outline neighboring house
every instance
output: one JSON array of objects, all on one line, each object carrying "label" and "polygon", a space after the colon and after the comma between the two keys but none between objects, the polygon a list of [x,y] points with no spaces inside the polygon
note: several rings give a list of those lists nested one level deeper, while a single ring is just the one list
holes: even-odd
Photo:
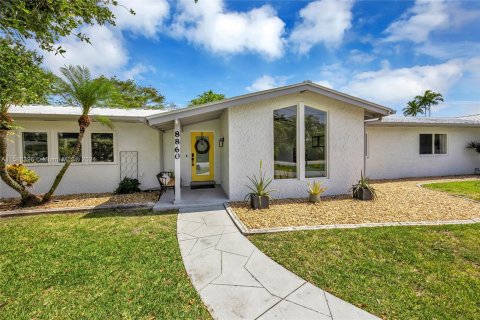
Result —
[{"label": "neighboring house", "polygon": [[[139,177],[142,189],[159,187],[155,175],[162,170],[175,172],[176,186],[176,201],[181,202],[181,185],[200,184],[218,184],[230,200],[243,200],[249,183],[247,176],[258,175],[260,159],[267,175],[275,178],[271,186],[274,198],[306,197],[307,180],[320,179],[328,189],[326,195],[344,194],[359,177],[362,170],[366,170],[367,175],[376,178],[395,178],[399,177],[473,173],[479,165],[479,155],[464,148],[469,141],[480,139],[480,119],[447,118],[448,126],[435,118],[408,118],[410,122],[401,122],[403,118],[388,116],[394,113],[392,109],[307,82],[240,96],[196,107],[170,111],[107,109],[94,109],[94,114],[109,116],[115,128],[109,129],[94,122],[87,132],[82,150],[83,162],[72,165],[58,188],[58,194],[93,192],[112,192],[123,176]],[[45,192],[62,165],[56,161],[62,156],[62,148],[74,139],[78,129],[76,121],[80,111],[72,107],[26,106],[22,108],[12,108],[11,113],[23,128],[11,136],[8,148],[9,157],[15,162],[23,159],[40,174],[41,180],[36,186],[36,192]],[[1,197],[17,196],[3,182],[0,186]],[[433,150],[431,155],[419,154]]]}]

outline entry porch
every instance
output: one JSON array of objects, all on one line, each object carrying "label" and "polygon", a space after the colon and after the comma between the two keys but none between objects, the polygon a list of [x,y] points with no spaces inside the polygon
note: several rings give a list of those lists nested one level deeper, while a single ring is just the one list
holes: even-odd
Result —
[{"label": "entry porch", "polygon": [[169,190],[161,196],[160,200],[156,203],[153,209],[155,211],[160,211],[193,207],[206,207],[218,205],[222,205],[230,200],[220,185],[215,185],[215,188],[192,189],[189,187],[181,187],[181,197],[180,201],[175,201],[175,198],[173,190]]}]

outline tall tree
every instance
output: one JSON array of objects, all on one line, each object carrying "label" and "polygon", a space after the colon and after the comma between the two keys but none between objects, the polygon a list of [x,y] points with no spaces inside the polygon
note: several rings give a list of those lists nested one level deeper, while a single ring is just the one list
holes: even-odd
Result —
[{"label": "tall tree", "polygon": [[[74,32],[79,39],[83,41],[89,42],[88,37],[80,32],[76,32],[77,28],[85,24],[92,25],[104,25],[108,24],[115,25],[115,17],[111,10],[112,6],[119,6],[118,0],[7,0],[2,0],[0,7],[0,30],[3,36],[18,41],[22,41],[26,39],[34,39],[42,49],[59,53],[66,52],[61,47],[55,45],[61,37],[68,36]],[[133,10],[124,8],[134,14]]]},{"label": "tall tree", "polygon": [[39,103],[46,102],[49,93],[54,79],[52,74],[44,70],[41,66],[42,58],[32,51],[26,50],[24,46],[9,39],[4,39],[0,38],[0,176],[5,183],[20,194],[23,204],[32,204],[40,202],[39,198],[32,194],[26,187],[15,182],[9,175],[6,168],[7,162],[7,136],[11,131],[17,127],[9,113],[9,108],[14,105],[20,106],[29,103]]},{"label": "tall tree", "polygon": [[[89,126],[91,122],[90,111],[93,106],[101,106],[108,103],[114,95],[115,88],[110,81],[102,77],[98,78],[92,78],[89,69],[85,67],[71,66],[60,68],[63,78],[58,78],[56,86],[57,93],[61,95],[65,103],[71,105],[81,108],[81,115],[78,120],[79,128],[79,132],[76,144],[68,156],[64,165],[57,175],[50,189],[43,197],[43,202],[50,201],[55,191],[72,162],[78,156],[80,152],[85,131]],[[108,124],[110,120],[103,118],[101,122]]]},{"label": "tall tree", "polygon": [[404,116],[417,116],[417,114],[424,114],[424,109],[415,98],[414,100],[410,101],[407,103],[407,107],[404,108],[403,111]]},{"label": "tall tree", "polygon": [[431,107],[439,104],[439,102],[443,102],[444,100],[442,94],[434,92],[431,90],[426,90],[423,95],[419,95],[415,97],[415,99],[419,104],[419,105],[423,107],[425,116],[427,116],[427,112],[429,117],[431,114]]},{"label": "tall tree", "polygon": [[225,95],[223,94],[216,93],[211,90],[208,90],[199,95],[195,98],[190,101],[189,106],[195,106],[204,104],[225,99]]},{"label": "tall tree", "polygon": [[108,79],[116,89],[113,97],[111,106],[125,108],[140,108],[163,109],[165,106],[165,97],[161,94],[155,88],[147,86],[140,86],[135,81],[130,79],[126,80],[120,80],[116,77],[112,77]]}]

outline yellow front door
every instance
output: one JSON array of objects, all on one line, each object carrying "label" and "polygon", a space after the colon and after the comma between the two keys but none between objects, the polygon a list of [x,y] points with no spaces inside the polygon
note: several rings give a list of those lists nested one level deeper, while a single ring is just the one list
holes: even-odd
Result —
[{"label": "yellow front door", "polygon": [[213,132],[191,132],[191,159],[192,181],[209,181],[214,180],[214,137]]}]

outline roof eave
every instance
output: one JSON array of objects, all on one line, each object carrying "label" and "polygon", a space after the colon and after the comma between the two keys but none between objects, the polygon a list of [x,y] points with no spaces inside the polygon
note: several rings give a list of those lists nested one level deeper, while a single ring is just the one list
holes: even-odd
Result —
[{"label": "roof eave", "polygon": [[200,113],[217,111],[223,109],[238,105],[246,104],[262,100],[265,100],[284,95],[300,93],[305,91],[309,91],[359,107],[371,112],[375,116],[386,116],[395,113],[392,109],[355,97],[308,82],[267,90],[253,93],[241,96],[207,104],[200,106],[171,111],[161,114],[148,116],[147,119],[150,125],[154,126],[163,123],[186,117],[190,117]]}]

